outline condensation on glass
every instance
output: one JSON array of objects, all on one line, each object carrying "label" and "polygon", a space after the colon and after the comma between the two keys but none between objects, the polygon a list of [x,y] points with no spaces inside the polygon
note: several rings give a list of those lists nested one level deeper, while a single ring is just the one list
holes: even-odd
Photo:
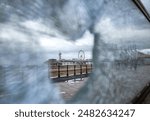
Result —
[{"label": "condensation on glass", "polygon": [[[35,0],[30,1],[22,0],[0,0],[0,29],[1,27],[0,37],[0,103],[131,103],[131,101],[144,86],[149,82],[150,78],[148,73],[150,69],[149,64],[149,54],[142,51],[150,48],[149,36],[150,30],[150,25],[146,18],[133,1],[129,0],[119,1],[121,0],[54,0],[45,0],[47,1]],[[93,49],[93,70],[91,75],[86,82],[85,86],[81,88],[71,100],[66,102],[59,94],[59,89],[54,84],[49,82],[47,66],[41,64],[41,59],[46,57],[39,41],[41,37],[56,37],[71,41],[75,41],[83,36],[88,30],[92,34],[94,42]],[[145,0],[148,4],[150,2]]]}]

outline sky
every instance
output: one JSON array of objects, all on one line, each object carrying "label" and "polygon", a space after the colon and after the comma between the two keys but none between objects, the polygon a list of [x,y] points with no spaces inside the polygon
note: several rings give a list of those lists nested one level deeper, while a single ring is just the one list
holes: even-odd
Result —
[{"label": "sky", "polygon": [[[143,26],[141,25],[145,23],[132,25],[132,24],[128,26],[124,25],[121,26],[121,28],[113,21],[117,21],[110,18],[112,17],[106,16],[104,18],[100,20],[96,26],[96,30],[101,31],[101,34],[104,35],[104,39],[106,43],[114,43],[112,44],[121,43],[125,40],[131,42],[129,41],[135,40],[138,44],[138,39],[139,41],[143,40],[142,44],[139,42],[141,46],[143,44],[145,47],[145,42],[149,41],[150,37],[150,26],[144,27],[146,26],[142,27]],[[62,53],[62,57],[65,58],[76,58],[79,50],[82,49],[86,52],[86,58],[92,58],[92,50],[94,39],[92,35],[87,31],[81,39],[74,41],[76,42],[71,42],[64,39],[56,38],[41,38],[40,40],[40,44],[47,50],[49,57],[50,57],[58,58],[58,54],[60,50]],[[142,1],[146,8],[150,11],[150,1],[148,0],[142,0]],[[147,53],[150,51],[150,49],[147,48],[150,47],[150,43],[148,43],[146,49],[143,49],[142,52]],[[130,22],[130,18],[132,21],[132,14],[130,15],[129,13],[128,17],[129,15],[127,22]],[[141,13],[141,16],[139,16],[143,19],[144,18]],[[139,18],[137,18],[137,21],[140,21]],[[121,18],[126,18],[124,17],[123,17]],[[134,41],[133,44],[135,43]]]},{"label": "sky", "polygon": [[[39,58],[41,63],[51,58],[57,58],[60,51],[63,59],[67,59],[78,58],[78,52],[82,49],[85,53],[85,58],[87,59],[92,58],[92,49],[94,44],[94,40],[93,35],[87,30],[91,23],[95,21],[95,31],[101,34],[103,40],[107,43],[121,43],[123,46],[125,41],[127,44],[129,41],[133,41],[141,46],[145,49],[150,47],[150,41],[149,43],[150,35],[150,25],[140,11],[138,12],[137,8],[133,7],[131,10],[131,6],[122,7],[122,4],[131,4],[131,1],[125,1],[115,0],[117,4],[114,4],[114,0],[108,0],[109,2],[103,10],[103,13],[99,12],[99,8],[104,8],[101,6],[102,2],[98,2],[101,0],[95,0],[95,2],[91,2],[91,0],[82,0],[83,2],[79,2],[80,0],[70,0],[70,2],[64,5],[64,9],[61,11],[56,9],[55,14],[56,12],[54,19],[51,14],[47,14],[48,10],[51,11],[50,5],[49,3],[46,9],[41,9],[43,4],[44,3],[37,2],[31,1],[25,5],[21,7],[19,5],[12,2],[7,4],[8,5],[2,4],[0,6],[0,10],[5,12],[0,12],[0,26],[1,30],[0,35],[0,48],[1,62],[14,63],[19,60],[21,61],[20,63],[29,61],[35,58]],[[142,0],[149,10],[149,0]],[[94,20],[95,16],[101,19]],[[69,36],[73,36],[72,38],[76,38],[76,40],[73,39]],[[64,38],[68,35],[70,38]],[[55,2],[50,0],[50,2]],[[86,4],[88,8],[88,12],[87,9]],[[25,11],[28,9],[30,11]],[[2,22],[4,21],[8,24]],[[47,5],[46,3],[43,5]],[[69,17],[73,15],[73,17]]]},{"label": "sky", "polygon": [[141,0],[145,7],[149,13],[150,15],[150,0]]},{"label": "sky", "polygon": [[[102,17],[96,26],[96,31],[100,31],[102,35],[104,35],[103,39],[106,43],[110,43],[117,44],[119,43],[124,44],[121,42],[128,41],[136,41],[132,43],[140,43],[141,46],[145,46],[145,41],[147,46],[146,48],[150,47],[150,43],[146,43],[149,41],[150,37],[150,26],[147,26],[146,19],[140,14],[139,16],[135,16],[133,15],[137,13],[135,12],[134,11],[132,16],[132,10],[131,13],[126,13],[124,14],[128,17],[123,16],[117,20],[117,18],[113,13],[113,17],[111,17],[111,15],[107,14],[103,16],[105,17]],[[47,54],[46,58],[57,58],[58,60],[58,53],[61,52],[62,54],[62,58],[69,59],[78,57],[78,51],[82,49],[83,50],[85,51],[86,58],[92,58],[92,51],[94,40],[93,36],[89,31],[85,31],[87,32],[80,38],[82,39],[78,39],[75,41],[69,41],[61,38],[51,37],[41,37],[39,40],[40,44],[45,50]],[[149,8],[150,1],[148,0],[142,0],[147,9],[150,10]],[[123,25],[124,23],[119,19],[121,18],[126,19],[128,19],[124,22],[130,23],[132,24]],[[140,18],[145,19],[145,21],[144,21],[146,24],[139,22],[140,21],[142,21],[137,17],[142,17]],[[145,50],[141,52],[146,52],[147,54],[148,49],[143,49]],[[83,8],[79,6],[79,7],[83,12],[84,10]],[[120,23],[119,22],[123,23],[122,25],[117,25]],[[113,20],[112,18],[115,16],[116,18]],[[116,9],[112,10],[112,13],[115,11],[115,10]],[[84,12],[85,15],[83,16],[86,16],[86,13]],[[140,41],[142,40],[143,42],[141,43]],[[128,8],[127,11],[129,12]],[[137,19],[137,21],[134,20]],[[135,21],[135,26],[134,24]],[[107,13],[107,9],[106,12]]]},{"label": "sky", "polygon": [[[11,24],[3,24],[5,25],[0,24],[1,28],[0,38],[2,43],[1,46],[0,50],[1,50],[0,54],[2,58],[1,57],[1,62],[7,63],[11,63],[13,60],[14,62],[18,61],[18,57],[21,62],[19,63],[25,63],[29,61],[27,60],[31,60],[37,57],[40,63],[42,63],[48,60],[49,59],[58,59],[59,57],[59,52],[63,53],[62,54],[62,59],[77,59],[78,57],[78,52],[82,49],[85,53],[85,59],[91,59],[92,57],[93,40],[93,35],[88,31],[85,32],[83,36],[75,41],[70,41],[66,39],[64,39],[60,37],[53,37],[48,34],[44,34],[50,29],[44,25],[36,21],[27,21],[19,23],[21,26],[27,28],[27,31],[23,31],[17,26],[15,26]],[[9,32],[9,37],[8,35]],[[29,35],[31,34],[32,36]]]},{"label": "sky", "polygon": [[[45,57],[44,56],[43,60],[54,59],[58,59],[58,55],[60,51],[62,54],[62,59],[71,59],[78,58],[78,53],[81,49],[82,50],[85,52],[85,59],[91,59],[92,57],[92,51],[94,40],[93,35],[88,31],[85,32],[82,37],[78,39],[75,41],[66,39],[66,38],[59,36],[50,36],[49,33],[58,33],[58,31],[53,28],[48,27],[44,25],[44,24],[37,20],[36,21],[32,20],[28,21],[25,21],[20,23],[20,25],[30,30],[31,30],[31,34],[33,30],[34,31],[38,31],[39,32],[37,36],[36,41],[37,42],[40,49],[42,49],[42,53],[44,53]],[[23,38],[25,38],[24,36]],[[45,34],[46,33],[48,34]]]},{"label": "sky", "polygon": [[90,59],[92,58],[92,54],[93,42],[94,41],[93,36],[88,30],[82,37],[82,38],[79,39],[74,42],[75,41],[70,41],[60,38],[52,37],[46,36],[48,37],[42,37],[39,39],[39,43],[40,45],[44,50],[47,54],[47,59],[49,58],[53,58],[58,59],[58,55],[60,51],[62,55],[62,59],[71,59],[76,58],[77,60],[78,56],[78,52],[81,50],[83,50],[85,53],[85,59]]}]

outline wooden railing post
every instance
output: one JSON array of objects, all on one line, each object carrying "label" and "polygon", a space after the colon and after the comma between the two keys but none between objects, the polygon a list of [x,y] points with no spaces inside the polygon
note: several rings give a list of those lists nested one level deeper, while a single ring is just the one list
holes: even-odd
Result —
[{"label": "wooden railing post", "polygon": [[68,65],[67,66],[67,78],[69,76]]},{"label": "wooden railing post", "polygon": [[86,75],[88,72],[87,67],[87,63],[86,66]]},{"label": "wooden railing post", "polygon": [[58,77],[60,77],[60,65],[58,65]]},{"label": "wooden railing post", "polygon": [[76,74],[76,65],[74,65],[74,77]]},{"label": "wooden railing post", "polygon": [[80,66],[80,75],[82,75],[82,63]]}]

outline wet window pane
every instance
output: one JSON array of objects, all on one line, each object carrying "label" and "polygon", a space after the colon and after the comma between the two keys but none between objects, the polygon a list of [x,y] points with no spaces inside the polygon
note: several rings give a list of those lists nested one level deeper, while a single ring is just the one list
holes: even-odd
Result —
[{"label": "wet window pane", "polygon": [[[132,101],[149,82],[150,78],[148,73],[150,69],[149,65],[150,63],[150,25],[149,20],[133,0],[94,0],[43,0],[45,1],[37,0],[28,1],[24,0],[0,0],[0,81],[0,103],[132,103]],[[75,84],[71,81],[61,83],[53,83],[55,76],[59,78],[65,75],[68,79],[68,75],[83,75],[88,73],[89,71],[90,73],[86,79],[82,81],[82,79]],[[149,0],[141,0],[148,12],[150,12],[149,5],[150,4]],[[71,96],[66,99],[65,94],[69,87],[72,92],[74,88],[74,93],[67,93]],[[50,66],[48,62],[52,62],[57,62]],[[69,84],[68,87],[64,87],[64,83]]]}]

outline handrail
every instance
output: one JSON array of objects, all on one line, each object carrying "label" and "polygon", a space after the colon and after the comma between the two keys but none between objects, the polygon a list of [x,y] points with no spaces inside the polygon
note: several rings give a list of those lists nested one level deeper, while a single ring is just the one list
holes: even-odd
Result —
[{"label": "handrail", "polygon": [[50,69],[49,67],[49,71],[48,74],[49,72],[49,77],[53,77],[51,78],[55,77],[60,78],[61,76],[65,77],[63,76],[69,77],[70,75],[74,75],[74,76],[78,75],[87,74],[91,72],[92,70],[92,64],[87,64],[85,65],[67,65],[63,66],[65,65],[62,66],[58,65],[54,67],[56,68],[52,68]]}]

